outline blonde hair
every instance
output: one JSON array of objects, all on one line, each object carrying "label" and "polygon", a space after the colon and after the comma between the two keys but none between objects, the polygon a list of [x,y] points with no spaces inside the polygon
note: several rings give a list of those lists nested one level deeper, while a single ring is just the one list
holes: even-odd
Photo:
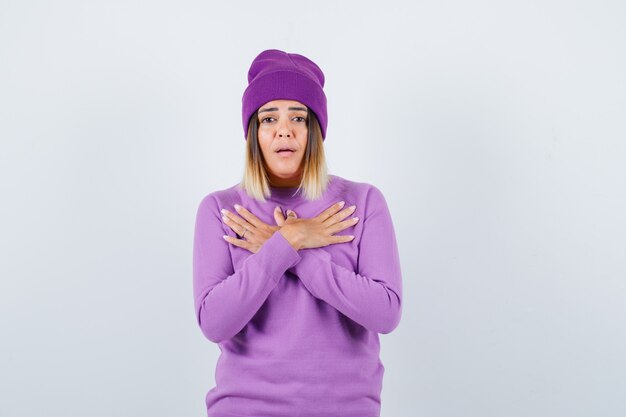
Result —
[{"label": "blonde hair", "polygon": [[[302,179],[295,193],[302,191],[302,195],[309,200],[316,200],[325,192],[328,185],[329,179],[324,150],[322,134],[318,119],[313,112],[307,109],[307,121],[308,139],[303,160],[304,165]],[[259,145],[257,131],[258,133],[258,110],[250,117],[246,147],[246,159],[244,169],[243,178],[239,185],[245,190],[250,197],[263,202],[271,195],[266,163]]]}]

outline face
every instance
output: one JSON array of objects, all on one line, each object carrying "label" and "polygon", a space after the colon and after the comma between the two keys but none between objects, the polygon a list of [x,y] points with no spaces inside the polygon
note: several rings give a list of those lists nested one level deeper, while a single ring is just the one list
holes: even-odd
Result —
[{"label": "face", "polygon": [[[258,139],[260,147],[268,168],[268,172],[272,185],[288,187],[299,185],[302,174],[304,155],[307,144],[307,107],[298,101],[288,100],[275,100],[262,105],[258,111],[259,126],[258,131]],[[292,151],[279,151],[286,148]]]}]

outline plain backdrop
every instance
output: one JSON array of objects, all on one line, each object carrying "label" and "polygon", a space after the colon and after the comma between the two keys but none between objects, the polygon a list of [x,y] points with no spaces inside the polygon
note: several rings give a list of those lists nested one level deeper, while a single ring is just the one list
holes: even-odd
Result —
[{"label": "plain backdrop", "polygon": [[202,196],[240,181],[245,153],[240,104],[251,60],[264,49],[275,48],[308,56],[325,71],[329,118],[326,148],[330,173],[379,186],[389,205],[397,235],[403,274],[403,318],[397,330],[381,337],[381,358],[385,366],[381,417],[625,416],[626,286],[626,4],[622,1],[312,1],[14,1],[0,0],[0,252],[0,416],[205,417],[204,395],[213,386],[218,347],[200,334],[193,308],[191,262],[195,213]]}]

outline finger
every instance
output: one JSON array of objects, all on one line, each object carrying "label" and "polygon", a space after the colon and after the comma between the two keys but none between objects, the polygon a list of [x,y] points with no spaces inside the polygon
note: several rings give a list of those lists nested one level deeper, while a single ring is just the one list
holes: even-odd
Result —
[{"label": "finger", "polygon": [[284,222],[285,222],[285,218],[280,207],[277,206],[274,211],[274,217],[278,226],[283,226]]},{"label": "finger", "polygon": [[244,240],[235,238],[231,236],[225,235],[222,237],[229,243],[234,245],[251,251],[251,249],[252,245],[248,242]]},{"label": "finger", "polygon": [[332,215],[322,222],[328,225],[331,224],[338,223],[340,222],[350,215],[353,214],[356,209],[356,208],[355,204],[351,206],[346,208]]},{"label": "finger", "polygon": [[245,208],[237,204],[234,204],[235,208],[238,214],[242,217],[250,224],[258,228],[262,227],[262,226],[266,224],[262,221],[260,219]]},{"label": "finger", "polygon": [[317,216],[315,217],[323,222],[324,222],[338,211],[345,205],[345,201],[341,201],[332,205]]},{"label": "finger", "polygon": [[354,235],[334,235],[333,237],[332,235],[333,241],[332,243],[343,243],[352,241],[354,239]]},{"label": "finger", "polygon": [[355,225],[359,222],[359,218],[357,217],[353,217],[340,222],[339,222],[333,225],[328,228],[328,229],[332,235],[333,234],[346,229]]},{"label": "finger", "polygon": [[255,227],[249,223],[244,219],[235,215],[235,214],[231,213],[227,210],[223,209],[222,212],[222,218],[225,223],[234,231],[238,234],[243,233],[244,228],[250,230]]},{"label": "finger", "polygon": [[288,210],[287,213],[289,218],[290,217],[297,218],[297,214],[293,211],[292,210]]}]

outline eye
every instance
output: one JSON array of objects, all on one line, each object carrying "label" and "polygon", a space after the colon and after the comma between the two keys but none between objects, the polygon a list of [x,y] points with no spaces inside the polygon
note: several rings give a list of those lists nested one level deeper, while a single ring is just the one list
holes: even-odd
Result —
[{"label": "eye", "polygon": [[271,117],[266,117],[262,119],[261,122],[262,124],[265,120],[270,119],[274,119]]},{"label": "eye", "polygon": [[301,116],[298,116],[294,118],[297,119],[303,119],[300,121],[305,122],[306,122],[307,119],[306,118]]}]

